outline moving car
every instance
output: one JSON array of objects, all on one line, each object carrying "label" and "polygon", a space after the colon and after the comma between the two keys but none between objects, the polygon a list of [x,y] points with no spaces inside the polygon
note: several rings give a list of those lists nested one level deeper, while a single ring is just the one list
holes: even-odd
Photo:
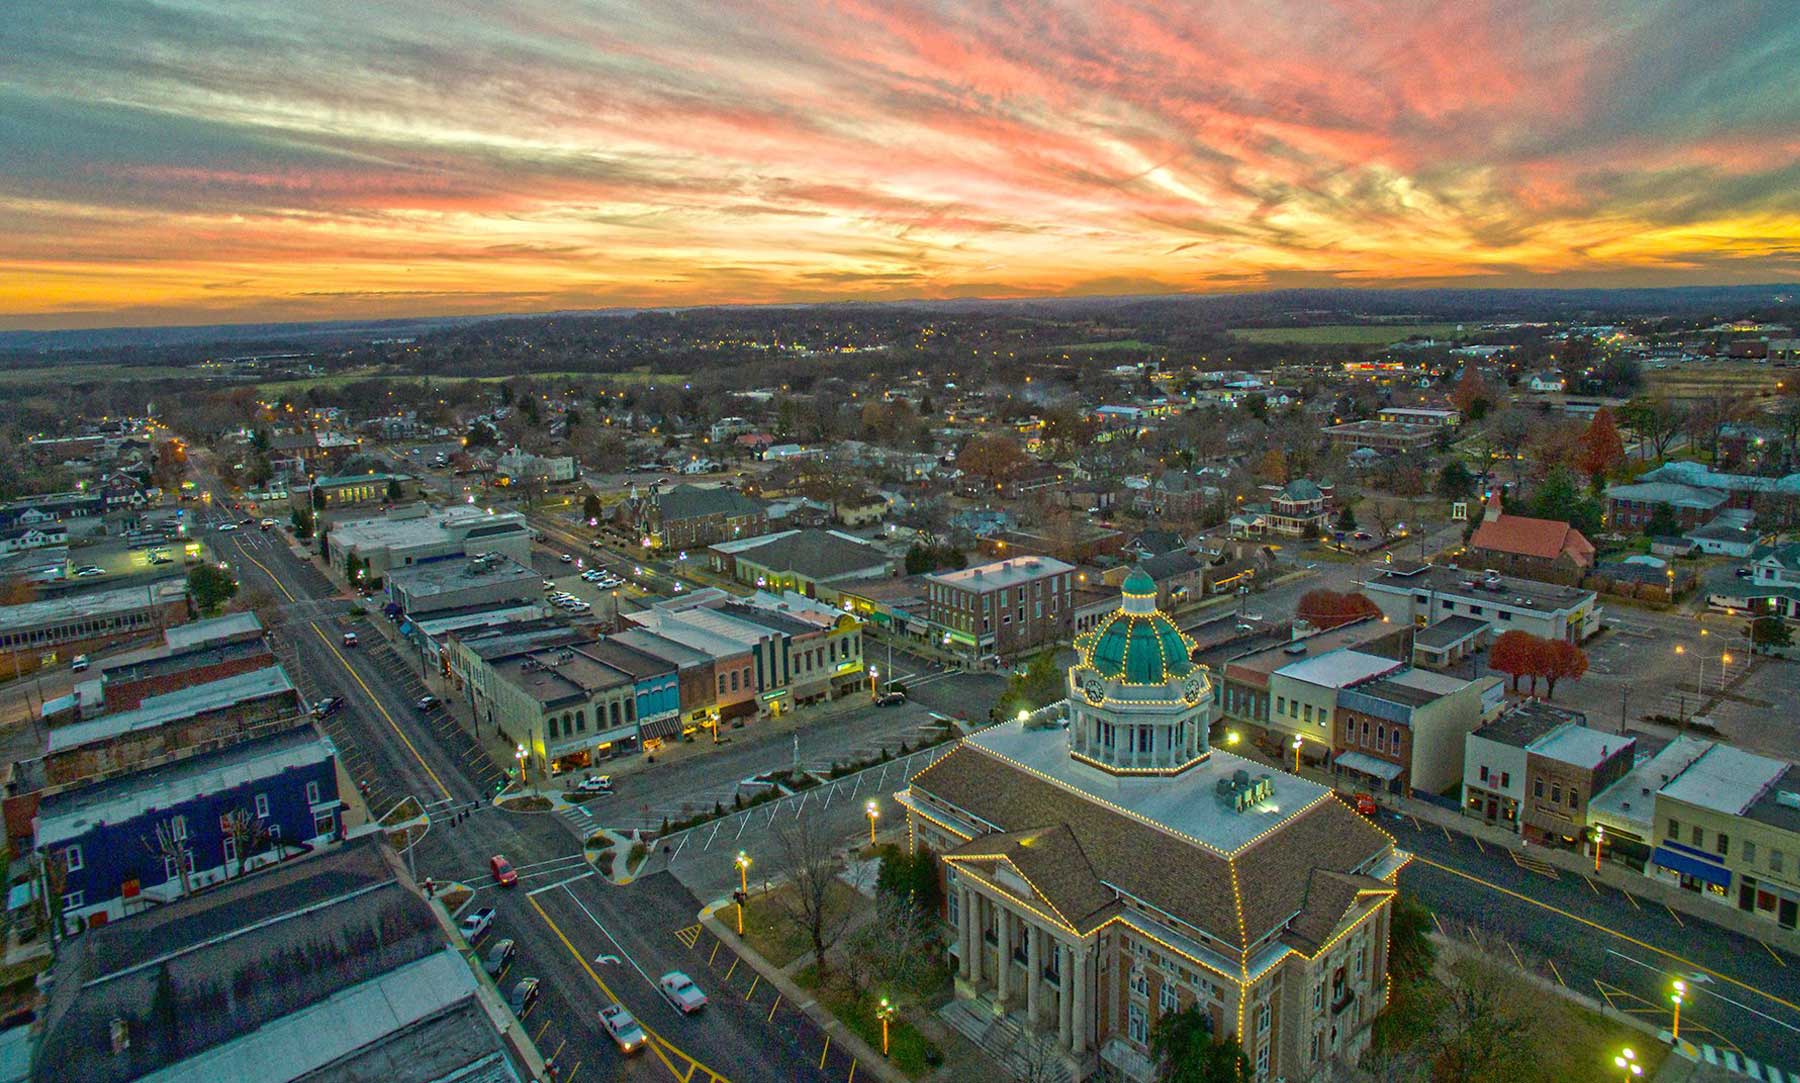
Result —
[{"label": "moving car", "polygon": [[434,695],[426,694],[415,701],[415,709],[422,711],[428,711],[438,706],[439,700]]},{"label": "moving car", "polygon": [[615,1004],[600,1010],[598,1014],[601,1025],[618,1046],[622,1053],[631,1054],[647,1045],[647,1036],[641,1027],[622,1005]]},{"label": "moving car", "polygon": [[502,938],[491,944],[483,963],[484,968],[489,977],[497,979],[516,957],[516,944],[512,938]]},{"label": "moving car", "polygon": [[610,775],[594,775],[590,774],[579,781],[576,788],[579,792],[590,793],[611,793],[613,789],[613,782]]},{"label": "moving car", "polygon": [[482,907],[465,916],[459,924],[460,931],[466,940],[472,942],[488,931],[492,924],[496,913],[494,907]]},{"label": "moving car", "polygon": [[81,578],[100,576],[106,574],[104,570],[98,566],[92,565],[85,565],[76,569],[75,576]]},{"label": "moving car", "polygon": [[901,691],[887,691],[878,695],[875,700],[876,707],[886,707],[902,705],[908,701],[905,693]]},{"label": "moving car", "polygon": [[276,525],[276,520],[272,518],[263,518],[260,523],[261,530],[268,531]]},{"label": "moving car", "polygon": [[343,633],[342,642],[344,647],[349,648],[355,648],[358,644],[357,632],[352,631]]},{"label": "moving car", "polygon": [[313,707],[312,712],[316,718],[328,717],[342,708],[344,701],[341,696],[331,695],[320,699]]},{"label": "moving car", "polygon": [[686,974],[680,971],[671,971],[661,976],[658,982],[658,989],[671,1005],[684,1014],[691,1014],[704,1008],[708,1002],[706,996],[692,981]]},{"label": "moving car", "polygon": [[218,526],[218,532],[223,533],[236,532],[239,528],[239,524],[232,522],[228,522]]},{"label": "moving car", "polygon": [[504,855],[496,854],[490,858],[490,869],[496,883],[503,887],[515,886],[519,879],[518,874]]},{"label": "moving car", "polygon": [[522,1018],[536,1002],[539,996],[539,979],[532,977],[526,977],[514,985],[509,1000],[509,1005],[514,1015]]},{"label": "moving car", "polygon": [[558,558],[559,562],[567,564],[572,563],[574,558],[569,553],[561,553]]}]

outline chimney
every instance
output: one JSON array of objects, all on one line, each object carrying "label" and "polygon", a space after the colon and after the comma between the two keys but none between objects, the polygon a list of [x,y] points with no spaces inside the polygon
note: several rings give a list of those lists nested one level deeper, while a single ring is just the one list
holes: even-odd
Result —
[{"label": "chimney", "polygon": [[1502,499],[1499,491],[1495,490],[1490,496],[1483,515],[1483,522],[1492,522],[1498,519],[1502,513]]}]

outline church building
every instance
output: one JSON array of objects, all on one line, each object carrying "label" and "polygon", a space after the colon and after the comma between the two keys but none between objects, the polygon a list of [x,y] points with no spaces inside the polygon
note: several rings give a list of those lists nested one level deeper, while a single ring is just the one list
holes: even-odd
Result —
[{"label": "church building", "polygon": [[1136,571],[1123,584],[1122,607],[1077,639],[1064,708],[983,729],[914,777],[898,798],[908,811],[911,843],[939,855],[957,974],[950,1021],[977,1039],[1031,1030],[1060,1056],[1070,1079],[1088,1078],[1106,1064],[1129,1080],[1154,1078],[1148,1037],[1160,1016],[1196,1005],[1216,1033],[1237,1038],[1249,1058],[1256,1083],[1324,1081],[1335,1058],[1353,1063],[1368,1045],[1372,1021],[1385,1003],[1389,923],[1396,875],[1408,858],[1390,837],[1323,786],[1208,745],[1213,701],[1210,673],[1191,661],[1192,644],[1156,606],[1154,581]]}]

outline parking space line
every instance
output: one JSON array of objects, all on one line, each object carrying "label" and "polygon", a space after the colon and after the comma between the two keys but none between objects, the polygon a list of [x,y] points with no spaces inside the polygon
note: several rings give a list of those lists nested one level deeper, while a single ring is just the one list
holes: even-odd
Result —
[{"label": "parking space line", "polygon": [[1597,895],[1601,894],[1597,886],[1592,879],[1584,874],[1582,878],[1593,891]]},{"label": "parking space line", "polygon": [[1442,830],[1447,842],[1454,842],[1447,828],[1443,824],[1439,824],[1441,830]]},{"label": "parking space line", "polygon": [[856,1060],[852,1058],[850,1070],[847,1076],[846,1083],[853,1083],[854,1078],[858,1064]]},{"label": "parking space line", "polygon": [[831,1042],[831,1036],[826,1033],[824,1047],[822,1050],[818,1066],[820,1071],[824,1068]]},{"label": "parking space line", "polygon": [[561,1083],[573,1083],[581,1067],[583,1062],[577,1061],[574,1067],[569,1071],[568,1075]]},{"label": "parking space line", "polygon": [[1632,894],[1628,891],[1621,889],[1621,893],[1635,909],[1641,911],[1642,907],[1637,902]]},{"label": "parking space line", "polygon": [[1485,855],[1487,851],[1478,837],[1471,835],[1470,837],[1477,847],[1479,851]]},{"label": "parking space line", "polygon": [[771,1022],[775,1013],[781,1004],[782,1000],[782,996],[778,993],[777,997],[773,1000],[769,1013],[765,1019],[765,1023]]},{"label": "parking space line", "polygon": [[1567,986],[1553,960],[1547,958],[1546,961],[1559,984],[1566,988]]},{"label": "parking space line", "polygon": [[1685,928],[1685,923],[1679,915],[1665,903],[1664,905],[1665,909],[1676,922],[1679,927]]},{"label": "parking space line", "polygon": [[715,940],[712,951],[709,955],[707,963],[708,967],[711,967],[718,951],[722,944],[722,941]]},{"label": "parking space line", "polygon": [[750,1001],[753,997],[754,993],[760,982],[760,973],[758,973],[753,981],[752,985],[746,993],[744,997],[745,1001]]},{"label": "parking space line", "polygon": [[1516,950],[1508,940],[1502,939],[1502,941],[1507,947],[1509,952],[1513,957],[1517,966],[1522,970],[1525,969],[1521,958]]},{"label": "parking space line", "polygon": [[[547,1018],[532,1039],[534,1044],[540,1039],[550,1024],[550,1020]],[[533,1009],[536,1006],[534,1002]]]},{"label": "parking space line", "polygon": [[1758,937],[1757,942],[1762,945],[1779,964],[1784,967],[1788,965],[1784,959],[1769,945]]},{"label": "parking space line", "polygon": [[736,967],[742,958],[734,956],[731,966],[728,969],[722,981],[727,982],[729,981]]}]

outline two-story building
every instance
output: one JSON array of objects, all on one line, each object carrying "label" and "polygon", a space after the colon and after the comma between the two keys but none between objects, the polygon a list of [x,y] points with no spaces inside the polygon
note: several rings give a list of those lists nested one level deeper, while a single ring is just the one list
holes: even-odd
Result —
[{"label": "two-story building", "polygon": [[1331,769],[1340,786],[1408,796],[1416,790],[1434,794],[1457,782],[1463,772],[1466,737],[1503,708],[1505,681],[1493,675],[1470,680],[1419,669],[1407,669],[1340,689]]},{"label": "two-story building", "polygon": [[1360,584],[1363,591],[1390,620],[1424,627],[1452,616],[1466,616],[1487,622],[1495,637],[1515,628],[1539,637],[1580,643],[1600,630],[1601,612],[1595,591],[1503,575],[1493,571],[1480,571],[1391,559]]},{"label": "two-story building", "polygon": [[1070,637],[1074,618],[1073,593],[1076,567],[1051,557],[1028,556],[924,576],[927,621],[941,631],[945,647],[968,653],[972,660],[1010,657],[1059,642]]},{"label": "two-story building", "polygon": [[1524,835],[1533,841],[1575,844],[1588,838],[1588,808],[1594,798],[1626,776],[1635,763],[1636,745],[1634,737],[1590,729],[1583,714],[1533,699],[1514,705],[1471,734],[1465,743],[1462,794],[1463,814]]}]

